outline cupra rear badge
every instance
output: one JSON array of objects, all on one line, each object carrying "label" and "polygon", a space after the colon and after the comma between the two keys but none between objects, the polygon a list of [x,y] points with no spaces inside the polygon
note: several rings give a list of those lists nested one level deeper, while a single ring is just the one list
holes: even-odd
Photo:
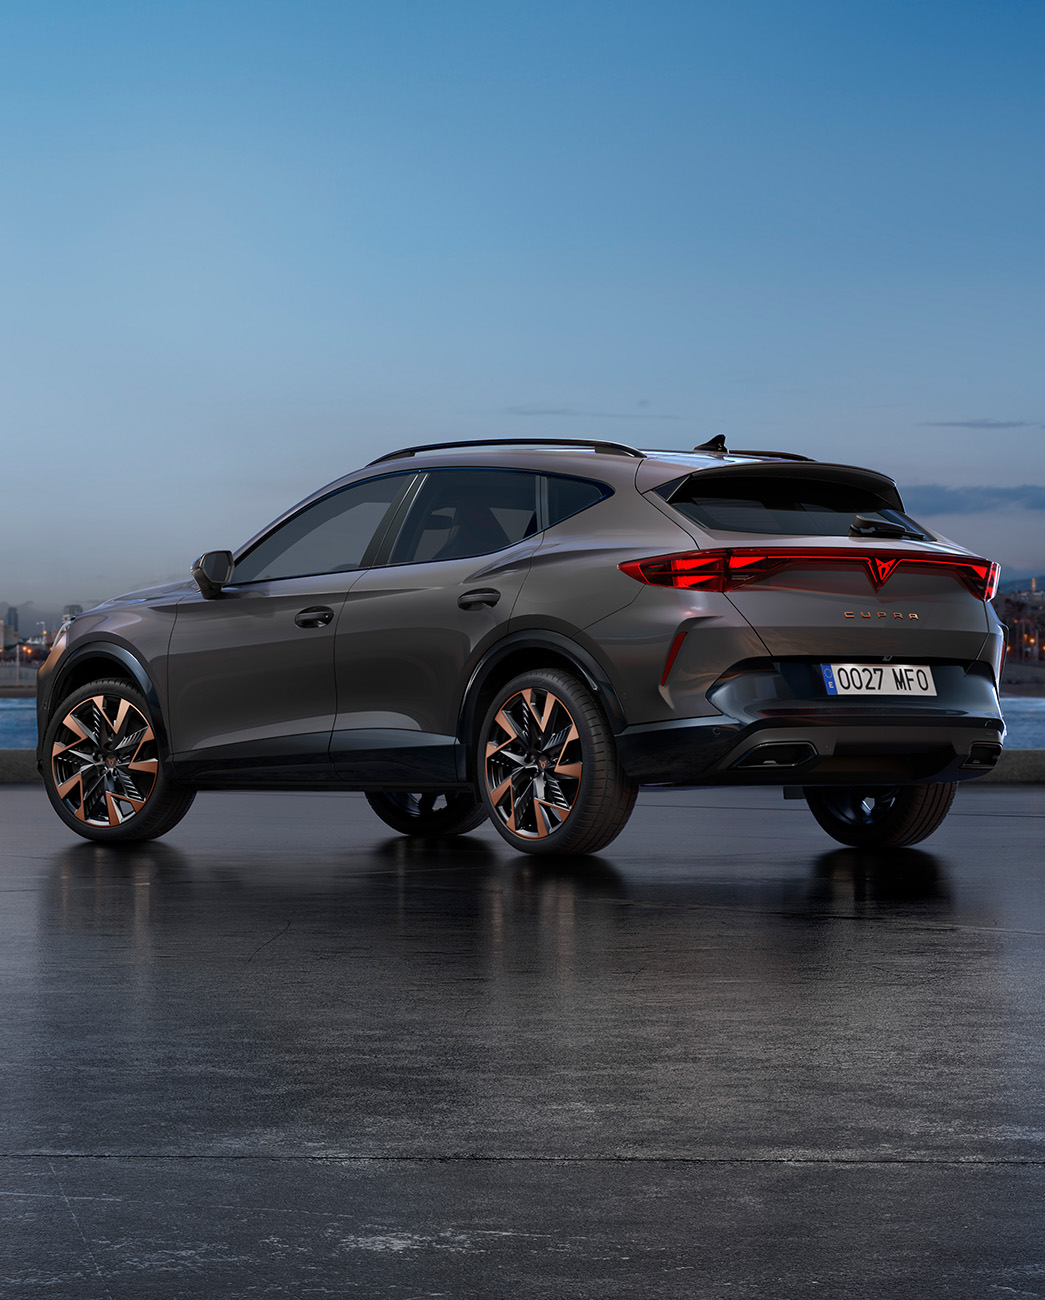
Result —
[{"label": "cupra rear badge", "polygon": [[891,612],[882,610],[875,611],[866,610],[862,611],[844,611],[844,617],[848,619],[854,619],[858,617],[864,619],[870,619],[874,618],[885,619],[891,617],[898,620],[919,620],[919,613],[911,612],[906,613],[895,611]]}]

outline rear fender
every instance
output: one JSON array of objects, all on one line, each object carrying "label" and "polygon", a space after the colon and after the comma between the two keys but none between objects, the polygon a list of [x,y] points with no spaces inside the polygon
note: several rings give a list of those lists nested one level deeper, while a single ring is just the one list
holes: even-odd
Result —
[{"label": "rear fender", "polygon": [[605,668],[591,651],[565,635],[550,631],[527,630],[504,638],[489,650],[474,670],[466,688],[459,716],[458,737],[462,743],[470,778],[473,761],[472,742],[493,691],[505,680],[530,668],[545,667],[561,667],[578,675],[595,695],[614,733],[620,732],[627,725],[620,700]]}]

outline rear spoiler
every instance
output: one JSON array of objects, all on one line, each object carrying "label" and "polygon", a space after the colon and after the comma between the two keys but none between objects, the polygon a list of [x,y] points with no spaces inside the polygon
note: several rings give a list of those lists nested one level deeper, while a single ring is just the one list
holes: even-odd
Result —
[{"label": "rear spoiler", "polygon": [[903,511],[903,503],[894,480],[876,471],[859,467],[819,462],[752,461],[747,463],[693,469],[679,475],[677,465],[647,460],[638,467],[636,485],[641,493],[659,489],[659,494],[670,500],[673,491],[692,478],[703,480],[728,478],[793,479],[859,487],[876,494],[888,508]]}]

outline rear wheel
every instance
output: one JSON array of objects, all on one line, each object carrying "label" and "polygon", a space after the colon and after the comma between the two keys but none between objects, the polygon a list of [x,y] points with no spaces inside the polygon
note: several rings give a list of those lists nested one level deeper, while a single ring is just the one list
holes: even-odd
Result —
[{"label": "rear wheel", "polygon": [[139,690],[120,680],[99,680],[81,687],[61,702],[45,733],[43,775],[45,789],[56,812],[69,827],[87,839],[112,843],[148,840],[163,835],[179,822],[193,802],[195,791],[176,783],[164,772],[158,742],[146,700]]},{"label": "rear wheel", "polygon": [[366,792],[366,799],[375,813],[388,825],[403,834],[421,836],[437,836],[463,834],[476,828],[486,820],[486,810],[470,792],[438,792],[410,793],[394,791]]},{"label": "rear wheel", "polygon": [[857,847],[899,847],[917,843],[931,835],[941,825],[949,810],[957,788],[954,782],[906,787],[806,787],[804,793],[811,812],[823,829],[841,843]]},{"label": "rear wheel", "polygon": [[578,854],[595,852],[611,842],[623,829],[635,804],[636,788],[621,768],[613,735],[590,691],[574,677],[558,670],[536,670],[515,678],[501,689],[490,706],[480,732],[477,759],[480,791],[494,827],[513,848],[530,853]]}]

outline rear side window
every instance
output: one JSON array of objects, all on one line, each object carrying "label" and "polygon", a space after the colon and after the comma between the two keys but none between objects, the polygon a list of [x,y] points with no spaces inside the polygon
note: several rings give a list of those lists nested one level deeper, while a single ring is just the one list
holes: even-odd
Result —
[{"label": "rear side window", "polygon": [[474,469],[436,470],[428,474],[411,507],[388,562],[392,564],[417,563],[457,559],[490,553],[507,547],[537,532],[537,475],[529,472]]},{"label": "rear side window", "polygon": [[547,515],[546,526],[552,526],[590,507],[606,497],[610,490],[602,484],[584,480],[549,475],[546,479],[547,485]]},{"label": "rear side window", "polygon": [[857,485],[789,478],[732,477],[702,481],[699,473],[656,490],[684,516],[707,530],[761,534],[798,534],[847,537],[854,516],[859,515],[903,526],[908,537],[931,538],[931,534],[868,488]]},{"label": "rear side window", "polygon": [[398,499],[412,474],[397,474],[354,484],[308,506],[264,538],[236,564],[233,581],[237,583],[349,571],[362,567],[364,556],[393,503]]}]

